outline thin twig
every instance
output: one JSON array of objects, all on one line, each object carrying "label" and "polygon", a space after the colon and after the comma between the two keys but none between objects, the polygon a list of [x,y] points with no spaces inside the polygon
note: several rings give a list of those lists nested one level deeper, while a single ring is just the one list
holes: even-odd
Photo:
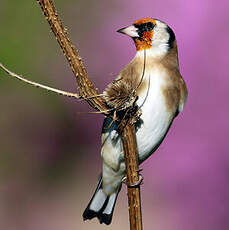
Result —
[{"label": "thin twig", "polygon": [[1,68],[7,73],[11,76],[28,84],[32,85],[36,87],[42,88],[48,91],[56,93],[60,95],[71,97],[77,98],[78,99],[80,98],[78,94],[77,93],[73,93],[61,90],[54,88],[38,83],[34,82],[35,81],[28,80],[25,78],[13,72],[8,69],[2,64],[0,62],[0,68]]}]

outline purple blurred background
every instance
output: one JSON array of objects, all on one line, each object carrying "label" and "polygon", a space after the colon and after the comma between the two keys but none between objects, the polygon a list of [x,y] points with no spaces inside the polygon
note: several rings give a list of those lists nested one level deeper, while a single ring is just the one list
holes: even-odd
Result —
[{"label": "purple blurred background", "polygon": [[[95,1],[81,0],[55,0],[56,5],[63,20],[86,65],[91,78],[101,91],[114,79],[116,75],[135,55],[135,47],[131,40],[115,32],[119,28],[130,24],[142,17],[154,17],[165,21],[174,29],[178,41],[180,68],[189,90],[189,97],[184,111],[175,121],[167,137],[159,149],[148,161],[143,164],[145,181],[142,187],[142,201],[144,229],[177,230],[229,229],[229,181],[229,162],[228,145],[229,115],[228,100],[229,96],[227,71],[229,30],[228,1],[217,1],[201,0],[186,1],[178,0],[144,1],[99,0]],[[125,186],[120,194],[111,227],[100,225],[97,220],[83,222],[81,216],[95,188],[101,167],[100,150],[100,133],[103,117],[99,115],[89,114],[90,109],[86,103],[50,94],[9,78],[1,70],[0,75],[0,197],[0,229],[12,230],[113,229],[128,229],[128,216],[126,190]],[[55,87],[75,91],[76,87],[75,79],[54,38],[46,22],[36,1],[13,1],[2,0],[0,11],[0,61],[16,72],[22,74],[28,78]]]}]

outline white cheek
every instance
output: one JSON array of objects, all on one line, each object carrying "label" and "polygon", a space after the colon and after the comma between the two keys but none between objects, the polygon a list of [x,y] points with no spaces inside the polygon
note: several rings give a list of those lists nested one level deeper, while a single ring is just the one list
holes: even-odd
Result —
[{"label": "white cheek", "polygon": [[157,45],[161,43],[166,43],[169,39],[169,35],[166,30],[165,28],[156,27],[154,30],[154,35],[152,41],[156,43],[157,43]]}]

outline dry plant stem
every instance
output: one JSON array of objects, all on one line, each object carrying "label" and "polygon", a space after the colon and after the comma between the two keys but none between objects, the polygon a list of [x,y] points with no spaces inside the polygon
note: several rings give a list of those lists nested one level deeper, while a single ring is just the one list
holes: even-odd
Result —
[{"label": "dry plant stem", "polygon": [[36,87],[42,88],[48,91],[54,92],[60,95],[71,97],[77,98],[78,100],[79,96],[77,93],[73,93],[57,89],[41,84],[37,83],[33,81],[28,80],[23,77],[18,75],[19,74],[14,73],[8,69],[3,65],[0,62],[0,68],[1,68],[12,77],[13,77],[26,83],[32,85]]},{"label": "dry plant stem", "polygon": [[[105,101],[102,97],[93,97],[98,95],[98,91],[90,80],[78,52],[73,45],[68,36],[67,31],[63,26],[59,18],[57,13],[51,0],[38,0],[44,14],[49,23],[52,30],[58,42],[72,69],[72,70],[76,77],[79,88],[80,96],[84,98],[90,98],[92,99],[87,99],[88,103],[94,108],[99,111],[108,111]],[[127,183],[131,184],[135,183],[139,180],[138,171],[137,145],[136,142],[136,134],[134,125],[132,123],[128,123],[123,127],[122,138],[126,165],[127,177]],[[132,188],[128,187],[129,214],[130,216],[130,230],[142,230],[141,202],[140,197],[140,184],[137,188]]]},{"label": "dry plant stem", "polygon": [[95,97],[93,96],[98,95],[98,91],[88,77],[87,72],[79,55],[76,49],[69,38],[67,32],[58,16],[57,11],[55,10],[53,2],[50,0],[38,0],[38,1],[45,16],[63,52],[67,59],[76,78],[79,88],[79,95],[87,100],[90,105],[97,110],[102,111],[106,111],[107,109],[104,99],[101,97]]},{"label": "dry plant stem", "polygon": [[[127,176],[126,175],[127,180],[127,184],[132,185],[130,184],[135,184],[139,181],[138,166],[138,153],[136,141],[136,133],[134,124],[133,124],[129,122],[124,128],[122,132],[122,139],[125,159]],[[143,229],[142,224],[141,201],[140,194],[140,183],[138,186],[130,187],[128,187],[128,196],[129,214],[130,226],[130,230],[141,230]]]}]

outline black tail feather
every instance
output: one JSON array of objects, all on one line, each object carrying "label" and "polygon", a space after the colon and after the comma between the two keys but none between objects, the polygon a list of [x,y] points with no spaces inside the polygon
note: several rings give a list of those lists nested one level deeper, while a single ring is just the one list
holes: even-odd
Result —
[{"label": "black tail feather", "polygon": [[[98,185],[93,196],[83,214],[83,219],[84,221],[90,219],[88,220],[95,218],[96,216],[101,224],[104,223],[107,225],[108,225],[111,223],[114,209],[117,198],[117,196],[121,188],[120,188],[118,192],[114,196],[116,197],[112,200],[109,199],[112,197],[110,196],[106,196],[105,194],[103,195],[107,197],[106,198],[102,200],[103,204],[100,203],[101,207],[99,210],[94,210],[92,209],[94,208],[90,207],[92,203],[95,198],[97,199],[99,198],[95,197],[98,192],[102,189],[102,177],[100,177]],[[108,205],[112,205],[112,209],[107,213],[104,212],[107,206]],[[98,202],[100,202],[99,200]],[[109,202],[110,200],[110,203]]]},{"label": "black tail feather", "polygon": [[113,214],[113,210],[111,214],[107,214],[99,213],[100,214],[96,217],[99,219],[100,223],[100,224],[105,223],[107,225],[109,225],[111,223]]}]

